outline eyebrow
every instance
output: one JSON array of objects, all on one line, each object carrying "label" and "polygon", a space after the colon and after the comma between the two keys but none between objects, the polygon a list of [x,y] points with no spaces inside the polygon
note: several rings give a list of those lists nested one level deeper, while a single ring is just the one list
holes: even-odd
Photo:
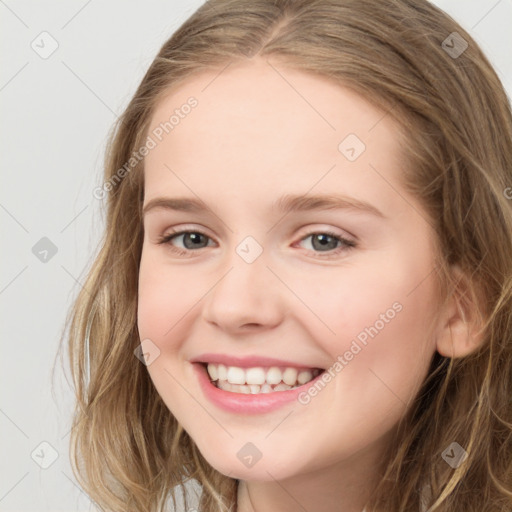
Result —
[{"label": "eyebrow", "polygon": [[[387,218],[384,214],[374,206],[369,203],[353,198],[347,196],[327,195],[317,195],[313,196],[297,195],[288,194],[281,197],[272,205],[272,209],[283,212],[297,212],[321,210],[339,210],[346,209],[374,215],[381,218]],[[158,208],[179,211],[183,211],[195,213],[201,213],[209,210],[208,206],[202,201],[194,198],[176,198],[158,197],[151,200],[144,206],[142,214],[143,216],[149,211]]]}]

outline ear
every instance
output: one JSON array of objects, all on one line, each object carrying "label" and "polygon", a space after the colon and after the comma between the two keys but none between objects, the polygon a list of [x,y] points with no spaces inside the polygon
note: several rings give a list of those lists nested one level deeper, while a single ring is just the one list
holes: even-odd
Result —
[{"label": "ear", "polygon": [[452,296],[448,298],[445,308],[441,311],[438,322],[437,350],[442,356],[453,358],[464,357],[475,351],[480,347],[484,340],[482,325],[482,320],[475,295],[471,293],[470,280],[457,265],[451,268],[456,285]]}]

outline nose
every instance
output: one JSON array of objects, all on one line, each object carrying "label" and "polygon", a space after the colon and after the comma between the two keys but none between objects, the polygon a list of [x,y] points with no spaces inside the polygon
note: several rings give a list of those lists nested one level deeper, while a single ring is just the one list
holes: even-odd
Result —
[{"label": "nose", "polygon": [[249,330],[270,328],[276,326],[282,321],[285,309],[286,288],[268,267],[264,252],[255,261],[248,263],[234,251],[226,264],[218,273],[218,277],[210,292],[206,294],[203,303],[203,317],[205,321],[227,332],[234,333],[245,333]]}]

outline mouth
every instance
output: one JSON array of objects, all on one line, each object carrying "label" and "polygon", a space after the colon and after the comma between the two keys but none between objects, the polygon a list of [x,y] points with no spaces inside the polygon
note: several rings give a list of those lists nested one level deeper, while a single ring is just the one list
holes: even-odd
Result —
[{"label": "mouth", "polygon": [[206,371],[212,385],[219,389],[232,393],[245,394],[262,394],[282,392],[298,388],[304,386],[313,380],[326,370],[319,368],[311,368],[284,366],[258,366],[250,367],[230,366],[218,363],[211,363],[202,362],[201,364]]},{"label": "mouth", "polygon": [[[322,378],[326,370],[321,368],[311,368],[295,366],[277,366],[284,363],[288,364],[292,362],[258,357],[241,359],[228,356],[213,355],[206,357],[197,358],[191,363],[204,397],[215,406],[231,414],[267,414],[295,403],[303,393],[307,391],[310,386],[316,386],[318,381]],[[231,366],[223,364],[228,362],[239,366]],[[261,366],[248,366],[257,364]]]}]

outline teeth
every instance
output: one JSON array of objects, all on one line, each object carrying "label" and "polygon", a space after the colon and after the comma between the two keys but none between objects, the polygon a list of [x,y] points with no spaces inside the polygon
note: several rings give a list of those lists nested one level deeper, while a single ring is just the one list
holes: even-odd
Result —
[{"label": "teeth", "polygon": [[250,387],[247,385],[243,385],[239,386],[235,386],[238,388],[238,392],[240,392],[246,394],[250,394],[251,392]]},{"label": "teeth", "polygon": [[306,383],[311,380],[312,380],[313,376],[311,371],[307,370],[303,371],[301,371],[298,375],[297,380],[301,385]]},{"label": "teeth", "polygon": [[[217,376],[219,380],[227,380],[227,369],[224,365],[220,364],[218,365],[217,365]],[[216,365],[208,365],[208,371],[210,371],[210,366],[216,366]]]},{"label": "teeth", "polygon": [[274,367],[270,367],[266,369],[262,367],[243,368],[232,366],[227,366],[220,364],[209,363],[207,366],[208,373],[212,381],[216,381],[217,387],[224,390],[247,394],[269,393],[275,391],[282,391],[294,388],[309,382],[322,371],[318,369],[310,370],[301,370],[291,367],[284,368]]},{"label": "teeth", "polygon": [[217,366],[212,364],[208,364],[207,370],[212,380],[216,380],[219,379]]},{"label": "teeth", "polygon": [[268,369],[266,377],[266,382],[269,384],[278,384],[282,379],[282,374],[279,368],[275,367],[272,367]]},{"label": "teeth", "polygon": [[245,379],[245,372],[242,368],[234,367],[228,367],[227,372],[227,381],[232,384],[245,384],[246,380]]},{"label": "teeth", "polygon": [[274,387],[274,391],[283,391],[287,390],[292,389],[292,386],[290,386],[286,384],[279,384]]},{"label": "teeth", "polygon": [[250,368],[245,371],[245,378],[247,383],[255,385],[261,385],[265,383],[266,376],[265,371],[262,367],[256,367],[254,368]]},{"label": "teeth", "polygon": [[261,386],[257,385],[251,385],[253,384],[249,385],[249,386],[251,393],[252,394],[256,394],[260,392]]},{"label": "teeth", "polygon": [[260,389],[260,393],[268,393],[272,392],[272,389],[270,385],[266,383],[262,385]]},{"label": "teeth", "polygon": [[294,368],[286,368],[284,372],[283,371],[283,375],[282,379],[285,384],[292,386],[297,382],[298,371]]},{"label": "teeth", "polygon": [[216,384],[218,388],[227,391],[245,394],[253,394],[270,393],[276,391],[285,391],[291,389],[293,389],[298,386],[292,386],[282,383],[276,385],[272,388],[270,385],[266,383],[261,386],[257,385],[246,385],[232,384],[227,381],[217,381]]}]

